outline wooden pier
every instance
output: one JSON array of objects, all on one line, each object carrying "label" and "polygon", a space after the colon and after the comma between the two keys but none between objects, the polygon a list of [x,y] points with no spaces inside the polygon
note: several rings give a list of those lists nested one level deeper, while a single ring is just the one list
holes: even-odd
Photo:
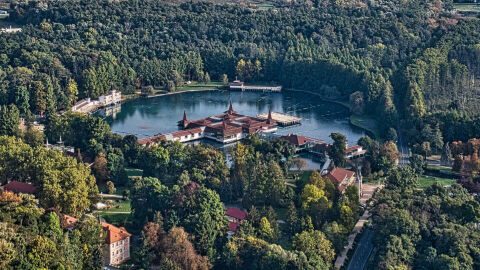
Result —
[{"label": "wooden pier", "polygon": [[[276,121],[280,126],[289,126],[293,125],[300,124],[302,118],[281,113],[275,112],[271,112],[272,119]],[[257,115],[258,118],[263,119],[267,119],[268,117],[268,113],[265,113]]]},{"label": "wooden pier", "polygon": [[253,91],[272,92],[281,92],[282,88],[282,86],[275,86],[255,85],[245,85],[243,81],[238,80],[232,81],[229,85],[230,90],[247,91]]},{"label": "wooden pier", "polygon": [[244,85],[241,90],[244,91],[254,91],[271,92],[281,92],[282,88],[282,86],[248,86]]}]

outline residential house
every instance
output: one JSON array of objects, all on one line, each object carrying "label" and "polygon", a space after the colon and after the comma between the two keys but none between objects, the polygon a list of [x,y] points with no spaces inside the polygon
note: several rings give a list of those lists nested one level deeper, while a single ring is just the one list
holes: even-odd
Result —
[{"label": "residential house", "polygon": [[[105,240],[106,244],[104,248],[104,259],[106,265],[118,265],[123,263],[130,258],[130,242],[131,234],[127,232],[125,228],[121,227],[119,228],[115,226],[105,222],[99,221],[106,236]],[[77,223],[78,219],[67,215],[63,215],[62,222],[64,228],[72,230]]]},{"label": "residential house", "polygon": [[17,193],[32,194],[36,193],[37,189],[33,184],[24,182],[16,181],[10,181],[10,182],[0,188],[4,191],[8,191],[10,192]]},{"label": "residential house", "polygon": [[130,258],[130,240],[131,234],[127,232],[125,228],[121,227],[119,228],[107,223],[102,222],[103,231],[107,233],[106,240],[107,247],[105,251],[105,260],[106,264],[111,265],[118,265],[126,261]]},{"label": "residential house", "polygon": [[228,238],[231,238],[235,233],[237,229],[239,223],[246,218],[247,214],[248,213],[236,207],[229,207],[226,212],[226,214],[229,220]]},{"label": "residential house", "polygon": [[355,172],[341,168],[334,168],[326,175],[332,182],[337,188],[340,193],[343,194],[346,188],[347,187],[351,185],[355,184],[356,179],[355,174]]}]

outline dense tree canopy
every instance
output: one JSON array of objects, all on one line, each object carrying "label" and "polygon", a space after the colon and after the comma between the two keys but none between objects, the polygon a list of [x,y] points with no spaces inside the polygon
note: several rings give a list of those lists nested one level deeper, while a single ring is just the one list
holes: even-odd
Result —
[{"label": "dense tree canopy", "polygon": [[80,216],[96,202],[98,193],[98,189],[95,180],[86,164],[77,162],[75,158],[64,156],[60,151],[52,151],[48,150],[43,147],[37,147],[33,148],[20,140],[12,137],[0,136],[0,175],[2,184],[12,180],[31,182],[39,188],[39,197],[41,205],[47,208],[53,207],[59,210],[63,213],[75,216]]}]

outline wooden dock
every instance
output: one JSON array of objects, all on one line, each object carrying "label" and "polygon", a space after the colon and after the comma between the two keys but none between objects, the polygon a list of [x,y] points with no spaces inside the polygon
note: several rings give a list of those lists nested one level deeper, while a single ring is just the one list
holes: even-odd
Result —
[{"label": "wooden dock", "polygon": [[[276,121],[280,126],[289,126],[293,125],[300,124],[302,118],[282,113],[275,112],[271,112],[272,119]],[[268,113],[265,113],[257,115],[258,118],[263,119],[268,119]]]},{"label": "wooden dock", "polygon": [[244,85],[242,89],[242,91],[255,91],[272,92],[281,92],[282,88],[282,86],[256,86],[254,85],[250,86]]}]

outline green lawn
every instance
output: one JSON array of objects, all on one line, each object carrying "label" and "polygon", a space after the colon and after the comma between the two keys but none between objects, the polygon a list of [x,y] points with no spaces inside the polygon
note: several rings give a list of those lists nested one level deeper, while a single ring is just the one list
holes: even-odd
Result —
[{"label": "green lawn", "polygon": [[109,213],[104,213],[99,212],[95,213],[95,217],[102,217],[106,222],[119,227],[125,227],[128,231],[129,226],[131,226],[133,220],[133,216],[130,214]]},{"label": "green lawn", "polygon": [[450,185],[454,184],[456,181],[452,179],[436,177],[421,175],[423,176],[419,176],[418,181],[418,187],[422,189],[426,188],[433,185],[433,184],[438,183],[438,184],[443,186]]},{"label": "green lawn", "polygon": [[199,83],[201,82],[192,82],[193,83],[177,88],[177,91],[197,90],[204,90],[215,89],[223,86],[223,83],[221,82]]},{"label": "green lawn", "polygon": [[311,175],[313,171],[290,171],[290,173],[287,179],[286,178],[286,182],[297,185],[299,184],[303,185],[308,179]]},{"label": "green lawn", "polygon": [[441,166],[428,165],[427,168],[432,170],[436,170],[446,172],[452,172],[452,168],[451,167]]},{"label": "green lawn", "polygon": [[129,168],[124,169],[126,170],[128,177],[133,177],[138,176],[142,177],[143,175],[143,171],[139,169]]},{"label": "green lawn", "polygon": [[99,211],[107,213],[114,212],[130,212],[131,210],[130,200],[126,200],[114,198],[105,198],[105,199],[101,201],[104,203],[106,202],[104,201],[111,200],[115,202],[115,204],[112,208],[108,209],[99,210]]},{"label": "green lawn", "polygon": [[359,127],[368,131],[373,134],[376,139],[381,138],[380,133],[377,126],[376,120],[368,116],[364,115],[353,115],[353,113],[350,117],[350,123],[355,126]]},{"label": "green lawn", "polygon": [[454,3],[454,9],[456,10],[465,11],[469,11],[480,12],[480,5],[473,4],[469,3]]}]

